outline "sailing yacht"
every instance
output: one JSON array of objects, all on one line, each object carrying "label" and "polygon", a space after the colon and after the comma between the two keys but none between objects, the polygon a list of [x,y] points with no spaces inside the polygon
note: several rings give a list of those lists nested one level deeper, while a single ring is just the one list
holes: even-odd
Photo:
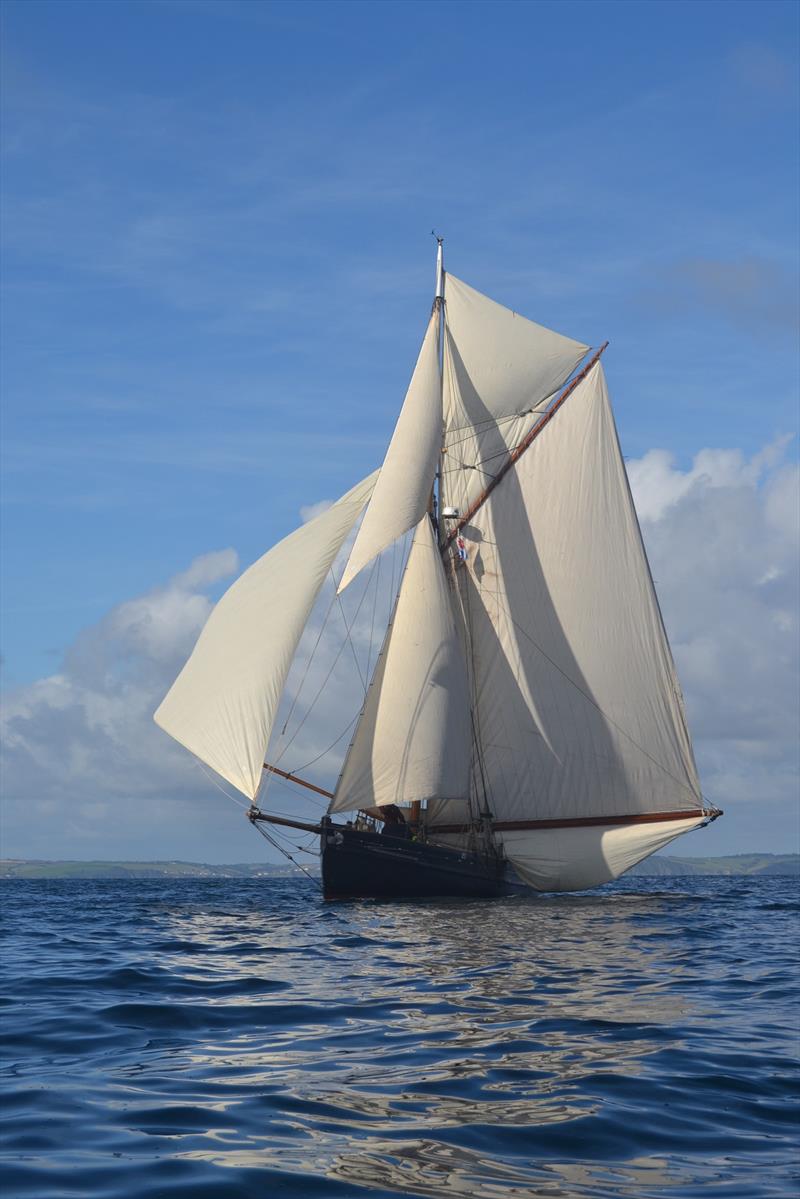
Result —
[{"label": "sailing yacht", "polygon": [[[250,800],[249,819],[258,826],[285,826],[319,834],[324,897],[489,897],[521,890],[573,892],[609,881],[682,834],[706,825],[722,813],[703,800],[682,697],[629,486],[601,362],[607,343],[595,350],[503,307],[445,270],[439,238],[434,301],[413,373],[383,464],[320,515],[286,537],[243,573],[215,606],[186,664],[154,716],[163,729]],[[328,790],[264,760],[287,676],[316,599],[344,546],[352,543],[337,590],[344,591],[389,547],[410,535],[410,549],[380,650],[337,782]],[[266,780],[277,775],[329,799],[327,814],[316,823],[270,812],[262,805]]]}]

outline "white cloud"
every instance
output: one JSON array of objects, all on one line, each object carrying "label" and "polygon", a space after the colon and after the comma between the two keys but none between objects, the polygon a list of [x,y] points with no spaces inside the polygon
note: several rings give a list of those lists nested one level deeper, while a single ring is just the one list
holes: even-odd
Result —
[{"label": "white cloud", "polygon": [[797,466],[783,461],[789,438],[782,438],[748,460],[738,451],[703,450],[683,472],[665,451],[651,451],[628,467],[651,564],[685,695],[705,793],[723,806],[732,800],[794,800],[797,787],[798,667],[798,537],[800,505]]},{"label": "white cloud", "polygon": [[232,549],[201,556],[163,586],[113,608],[98,624],[82,632],[67,652],[60,672],[7,694],[3,704],[4,797],[11,800],[58,801],[66,816],[75,804],[141,796],[183,794],[196,783],[195,772],[152,722],[152,713],[190,651],[213,606],[204,589],[237,569],[239,559]]},{"label": "white cloud", "polygon": [[333,501],[326,499],[310,505],[305,505],[300,508],[300,515],[304,523],[307,523],[319,516],[329,509]]}]

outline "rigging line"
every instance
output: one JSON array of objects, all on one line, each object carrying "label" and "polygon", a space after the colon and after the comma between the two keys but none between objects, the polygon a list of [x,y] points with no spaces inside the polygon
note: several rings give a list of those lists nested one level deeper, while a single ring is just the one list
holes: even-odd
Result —
[{"label": "rigging line", "polygon": [[[298,774],[303,773],[311,766],[315,764],[337,746],[341,741],[350,731],[358,719],[362,709],[359,710],[348,723],[340,734],[327,747],[308,762],[296,768],[294,773]],[[390,617],[393,604],[394,583],[395,567],[395,560],[397,548],[401,539],[397,539],[393,544],[392,586],[390,593]],[[369,583],[363,593],[354,617],[352,622],[354,623],[367,592]],[[333,668],[338,660],[344,647],[344,643],[342,643],[333,664],[328,676],[329,678]],[[285,750],[289,748],[288,744],[282,752],[275,764],[277,765]],[[276,776],[270,774],[270,781],[274,781]],[[299,732],[299,727],[292,738]],[[327,681],[327,677],[323,685],[323,689]],[[376,581],[376,595],[378,589]],[[319,693],[314,701],[319,698]],[[398,582],[398,591],[399,587],[400,579]],[[282,785],[277,782],[276,785]]]},{"label": "rigging line", "polygon": [[[471,441],[476,435],[479,437],[496,429],[501,432],[501,427],[517,421],[524,421],[531,416],[538,417],[545,415],[558,392],[554,392],[543,400],[534,405],[503,417],[489,418],[469,424],[448,427],[445,431],[446,443],[448,448]],[[454,438],[453,434],[465,434]]]},{"label": "rigging line", "polygon": [[237,797],[229,793],[213,776],[207,769],[204,763],[194,758],[194,763],[206,776],[211,783],[227,798],[246,810],[252,805],[241,800]]},{"label": "rigging line", "polygon": [[318,834],[307,834],[305,842],[301,843],[291,841],[288,834],[277,828],[273,828],[273,835],[276,839],[298,851],[318,856],[318,850],[313,850],[309,848],[314,838]]},{"label": "rigging line", "polygon": [[[263,809],[259,808],[259,812],[264,816],[269,817],[279,817],[288,820],[297,820],[298,818],[296,810],[288,813],[272,810],[268,812]],[[315,796],[309,796],[308,798],[316,802],[324,802],[321,797]],[[277,783],[278,786],[283,785],[282,783]]]},{"label": "rigging line", "polygon": [[[592,353],[590,347],[564,380],[546,396],[520,412],[497,418],[486,418],[482,421],[476,422],[469,422],[463,425],[451,426],[446,432],[461,432],[465,430],[481,430],[482,426],[490,427],[529,415],[544,415],[547,411],[547,407],[563,388],[571,387],[587,373],[602,350],[588,361],[588,355]],[[461,402],[462,411],[467,415],[464,406]],[[456,387],[455,391],[460,401],[460,395]]]},{"label": "rigging line", "polygon": [[694,799],[698,798],[694,790],[675,776],[646,750],[612,718],[606,713],[593,697],[578,684],[557,664],[513,617],[503,597],[503,602],[508,618],[514,626],[562,676],[569,683],[589,702],[593,705],[600,714],[623,736],[665,774],[681,788],[688,791]]},{"label": "rigging line", "polygon": [[[397,594],[394,600],[380,650],[377,657],[374,671],[367,690],[365,690],[364,699],[356,718],[359,723],[366,709],[369,690],[375,683],[378,667],[382,657],[388,648],[400,594],[409,562],[410,554],[414,539],[414,533],[413,529],[404,534],[407,538],[405,547],[406,555],[398,581],[397,588]],[[360,725],[357,725],[349,744],[334,788],[334,794],[338,794],[338,789],[348,763]]]},{"label": "rigging line", "polygon": [[[458,470],[471,470],[476,471],[490,479],[494,479],[496,476],[487,471],[481,469],[481,465],[465,463],[459,459],[456,467],[443,473],[454,473]],[[479,461],[488,462],[492,458],[487,458]],[[502,456],[498,454],[492,457]]]},{"label": "rigging line", "polygon": [[[453,447],[473,440],[476,435],[482,435],[500,427],[534,414],[539,415],[547,409],[536,406],[508,416],[497,418],[491,418],[470,424],[448,427],[445,431],[445,444],[448,451]],[[453,437],[457,433],[464,433],[463,437]]]},{"label": "rigging line", "polygon": [[353,626],[360,610],[361,605],[369,587],[369,583],[376,564],[374,560],[370,572],[370,576],[364,589],[351,625],[348,626],[347,621],[342,602],[341,596],[338,590],[338,582],[336,585],[336,598],[338,601],[339,610],[345,627],[346,636],[346,640],[350,645],[355,665],[364,694],[366,697],[367,685],[362,674],[355,646],[350,634]]},{"label": "rigging line", "polygon": [[[373,564],[365,587],[358,604],[349,630],[342,609],[342,615],[345,622],[346,640],[342,642],[324,678],[306,711],[289,739],[279,752],[273,764],[278,765],[300,732],[326,687],[348,640],[350,640],[350,630],[354,626],[359,614],[370,585],[379,558]],[[332,576],[336,587],[335,576]],[[358,662],[356,658],[356,666]]]},{"label": "rigging line", "polygon": [[344,738],[358,718],[358,713],[357,713],[338,737],[323,751],[314,758],[302,766],[298,767],[293,773],[299,774],[303,773],[327,754]]},{"label": "rigging line", "polygon": [[316,884],[322,892],[323,889],[321,880],[307,871],[304,866],[295,860],[293,856],[270,835],[262,825],[258,824],[258,830],[265,839],[294,865],[298,869],[308,878]]},{"label": "rigging line", "polygon": [[305,668],[288,713],[281,730],[281,737],[285,735],[287,727],[298,701],[313,659],[325,630],[335,600],[336,592],[335,579],[331,567],[329,572],[334,583],[334,591],[324,617],[315,643],[308,657]]},{"label": "rigging line", "polygon": [[607,340],[595,353],[582,370],[569,381],[553,404],[545,411],[502,465],[496,476],[470,505],[457,524],[448,531],[444,549],[460,532],[487,500],[490,495],[557,413],[564,403],[596,365],[609,344]]},{"label": "rigging line", "polygon": [[369,678],[374,635],[375,620],[380,579],[382,554],[377,557],[377,570],[375,576],[375,588],[374,588],[369,641],[368,648],[366,671],[366,676]]},{"label": "rigging line", "polygon": [[[283,787],[289,790],[291,795],[312,802],[325,803],[330,793],[323,796],[312,793],[309,793],[309,788],[301,783],[303,790],[294,790],[292,785],[297,781],[294,777],[290,779],[284,780],[277,776],[273,776],[275,780],[274,786],[279,787]],[[291,814],[281,813],[271,813],[275,815],[279,815],[289,818],[295,818]]]},{"label": "rigging line", "polygon": [[[455,473],[461,469],[476,470],[480,470],[481,466],[500,458],[505,458],[515,453],[528,433],[520,429],[520,439],[515,444],[511,445],[504,444],[502,448],[493,453],[477,459],[474,464],[467,463],[460,459],[457,460],[457,465],[444,473]],[[492,479],[496,477],[483,470],[481,473],[487,474]]]}]

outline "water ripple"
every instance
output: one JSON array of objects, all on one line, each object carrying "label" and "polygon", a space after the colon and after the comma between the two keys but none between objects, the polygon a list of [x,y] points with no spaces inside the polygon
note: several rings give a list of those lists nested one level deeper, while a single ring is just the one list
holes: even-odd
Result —
[{"label": "water ripple", "polygon": [[526,1196],[544,1199],[691,1199],[712,1190],[721,1199],[787,1196],[797,1193],[791,1122],[797,1118],[797,973],[791,954],[798,902],[793,882],[784,878],[631,879],[588,895],[463,902],[324,905],[306,882],[249,880],[6,882],[3,1011],[6,1114],[3,1130],[5,1195],[41,1199],[90,1194],[98,1199],[245,1199],[273,1192],[301,1196]]}]

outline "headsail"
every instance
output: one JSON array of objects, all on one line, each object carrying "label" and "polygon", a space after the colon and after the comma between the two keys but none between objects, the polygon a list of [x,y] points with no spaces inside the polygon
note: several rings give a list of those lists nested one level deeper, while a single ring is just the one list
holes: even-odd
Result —
[{"label": "headsail", "polygon": [[376,478],[375,473],[351,489],[329,509],[282,540],[255,563],[232,585],[215,606],[188,661],[153,717],[162,728],[251,799],[255,797],[261,780],[264,754],[291,661],[316,598],[334,560],[372,493]]},{"label": "headsail", "polygon": [[442,425],[441,388],[438,355],[438,313],[430,319],[413,375],[369,505],[343,574],[339,590],[343,590],[362,568],[393,541],[418,523],[427,509],[433,485],[437,460],[441,449]]},{"label": "headsail", "polygon": [[[584,887],[606,880],[607,857],[584,853],[587,837],[602,840],[602,832],[562,825],[605,817],[646,817],[640,832],[653,841],[652,817],[674,814],[684,832],[686,818],[702,820],[702,801],[680,693],[631,498],[602,371],[597,364],[461,531],[468,547],[467,562],[456,572],[474,679],[474,699],[488,803],[498,823],[557,821],[562,829],[518,829],[503,835],[508,855],[531,882],[546,876],[548,889]],[[555,868],[543,869],[550,841]],[[641,857],[659,846],[643,847]]]},{"label": "headsail", "polygon": [[470,754],[470,716],[466,669],[450,605],[449,590],[429,517],[425,515],[417,526],[391,627],[330,807],[331,812],[441,797],[467,801],[469,786]]}]

